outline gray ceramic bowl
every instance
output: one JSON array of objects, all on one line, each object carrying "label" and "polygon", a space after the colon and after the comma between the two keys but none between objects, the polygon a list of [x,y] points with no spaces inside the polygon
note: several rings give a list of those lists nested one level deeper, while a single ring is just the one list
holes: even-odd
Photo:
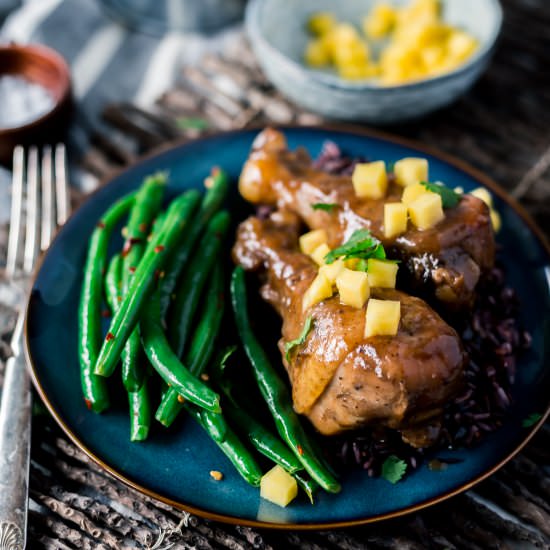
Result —
[{"label": "gray ceramic bowl", "polygon": [[[413,83],[399,86],[383,87],[371,82],[351,83],[328,71],[309,69],[302,62],[303,51],[309,38],[304,26],[311,14],[320,11],[331,11],[339,20],[358,21],[376,4],[378,0],[299,0],[251,0],[246,11],[246,27],[254,50],[269,79],[289,98],[305,108],[331,118],[385,124],[395,123],[416,118],[450,103],[472,86],[489,62],[502,22],[502,10],[498,0],[442,0],[443,19],[451,24],[466,29],[480,41],[480,48],[463,66],[447,74]],[[407,5],[410,0],[392,0],[393,5]]]}]

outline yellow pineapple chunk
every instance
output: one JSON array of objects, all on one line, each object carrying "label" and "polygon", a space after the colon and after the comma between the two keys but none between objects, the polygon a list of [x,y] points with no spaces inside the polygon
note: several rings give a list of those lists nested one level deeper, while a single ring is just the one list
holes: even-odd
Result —
[{"label": "yellow pineapple chunk", "polygon": [[463,31],[453,30],[450,34],[447,40],[447,53],[449,57],[455,61],[463,62],[474,53],[478,46],[478,42],[474,37]]},{"label": "yellow pineapple chunk", "polygon": [[483,187],[479,187],[471,191],[470,194],[476,197],[481,200],[490,207],[494,206],[493,205],[493,199],[491,194],[487,189]]},{"label": "yellow pineapple chunk", "polygon": [[420,183],[414,183],[416,184],[409,185],[404,188],[401,200],[404,204],[408,206],[413,202],[420,196],[427,193],[431,193],[425,186]]},{"label": "yellow pineapple chunk", "polygon": [[332,283],[329,281],[325,275],[319,273],[312,282],[310,286],[305,293],[303,298],[302,307],[303,311],[305,311],[316,304],[327,298],[331,297],[333,293]]},{"label": "yellow pineapple chunk", "polygon": [[310,255],[310,256],[319,266],[323,266],[325,263],[325,257],[330,251],[330,249],[326,243],[322,243],[317,247],[315,249]]},{"label": "yellow pineapple chunk", "polygon": [[297,483],[294,477],[288,474],[281,466],[277,465],[262,476],[260,484],[260,496],[263,498],[283,507],[287,506],[297,495],[298,491]]},{"label": "yellow pineapple chunk", "polygon": [[384,206],[384,234],[386,238],[391,238],[400,234],[406,231],[408,218],[407,215],[407,205],[402,203],[386,203]]},{"label": "yellow pineapple chunk", "polygon": [[501,219],[499,212],[491,208],[490,212],[490,216],[492,224],[493,229],[495,233],[499,232],[500,229],[502,224]]},{"label": "yellow pineapple chunk", "polygon": [[385,197],[387,189],[387,175],[384,161],[377,161],[369,163],[360,163],[355,166],[352,177],[352,181],[356,195],[359,197],[378,199]]},{"label": "yellow pineapple chunk", "polygon": [[308,255],[312,253],[320,244],[327,243],[328,239],[327,232],[323,229],[317,229],[304,234],[300,236],[299,241],[300,248],[301,252]]},{"label": "yellow pineapple chunk", "polygon": [[382,38],[387,35],[394,25],[396,18],[396,9],[389,4],[384,2],[375,6],[367,17],[364,17],[362,27],[364,32],[369,38],[374,39]]},{"label": "yellow pineapple chunk", "polygon": [[317,12],[312,15],[309,19],[307,25],[310,32],[316,35],[321,36],[325,34],[335,27],[337,23],[335,16],[331,13],[327,12]]},{"label": "yellow pineapple chunk", "polygon": [[366,312],[365,331],[364,333],[365,337],[380,336],[393,336],[397,334],[401,315],[399,301],[383,300],[375,299],[371,298],[368,302]]},{"label": "yellow pineapple chunk", "polygon": [[344,304],[357,308],[362,308],[364,304],[370,296],[370,290],[367,273],[359,271],[352,271],[344,267],[336,279],[336,284],[340,297],[340,301]]},{"label": "yellow pineapple chunk", "polygon": [[439,194],[430,192],[422,195],[419,197],[409,205],[409,215],[412,222],[418,229],[423,230],[428,229],[432,227],[442,220],[445,216],[443,211],[442,200]]},{"label": "yellow pineapple chunk", "polygon": [[344,262],[342,259],[338,259],[333,262],[334,263],[322,265],[319,269],[319,273],[323,274],[331,283],[331,284],[335,284],[336,280],[340,273],[344,268]]},{"label": "yellow pineapple chunk", "polygon": [[396,162],[394,166],[394,172],[398,183],[403,186],[413,185],[422,181],[428,181],[428,161],[423,158],[416,158],[410,157],[408,158],[404,158]]},{"label": "yellow pineapple chunk", "polygon": [[395,288],[398,269],[398,264],[392,261],[375,259],[367,259],[367,274],[370,287],[387,288]]},{"label": "yellow pineapple chunk", "polygon": [[304,57],[306,64],[313,67],[321,67],[326,65],[330,63],[330,53],[327,49],[325,43],[320,39],[316,39],[318,40],[313,40],[308,43],[305,50]]}]

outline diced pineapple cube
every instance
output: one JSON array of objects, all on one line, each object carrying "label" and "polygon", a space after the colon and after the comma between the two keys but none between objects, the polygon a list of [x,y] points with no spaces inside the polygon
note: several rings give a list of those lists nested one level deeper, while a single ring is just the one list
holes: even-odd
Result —
[{"label": "diced pineapple cube", "polygon": [[346,268],[343,268],[336,280],[336,284],[340,297],[340,301],[345,304],[357,308],[362,308],[367,299],[369,298],[370,290],[367,273],[359,271],[353,271]]},{"label": "diced pineapple cube", "polygon": [[326,65],[330,63],[331,58],[330,53],[327,49],[325,43],[320,39],[310,41],[307,45],[304,56],[305,61],[309,66],[316,67],[321,67]]},{"label": "diced pineapple cube", "polygon": [[387,35],[395,23],[396,17],[396,9],[389,4],[384,2],[375,6],[367,17],[364,18],[362,26],[364,32],[369,38],[374,39],[382,38]]},{"label": "diced pineapple cube", "polygon": [[387,174],[384,160],[367,163],[360,163],[355,166],[352,176],[352,181],[356,195],[359,197],[377,199],[383,198],[387,190]]},{"label": "diced pineapple cube", "polygon": [[430,192],[425,186],[420,183],[414,183],[416,184],[409,185],[404,188],[401,200],[405,205],[409,205],[422,195]]},{"label": "diced pineapple cube", "polygon": [[336,18],[332,13],[326,12],[316,12],[309,18],[307,26],[309,31],[314,34],[320,36],[325,34],[336,26],[337,22]]},{"label": "diced pineapple cube", "polygon": [[260,484],[260,496],[263,498],[283,507],[287,506],[298,494],[298,489],[296,480],[280,466],[278,464],[262,476]]},{"label": "diced pineapple cube", "polygon": [[398,263],[386,260],[380,260],[371,258],[367,260],[367,274],[370,287],[387,288],[395,288],[398,269]]},{"label": "diced pineapple cube", "polygon": [[376,75],[376,68],[372,65],[365,63],[360,64],[350,64],[342,65],[338,66],[338,75],[342,78],[348,80],[363,80],[372,77]]},{"label": "diced pineapple cube", "polygon": [[334,263],[322,265],[319,269],[319,273],[323,274],[331,283],[331,284],[335,284],[336,280],[340,273],[344,268],[344,262],[342,259],[338,259],[333,262]]},{"label": "diced pineapple cube", "polygon": [[494,232],[497,233],[501,229],[502,221],[501,223],[501,218],[499,212],[491,208],[490,213],[491,220]]},{"label": "diced pineapple cube", "polygon": [[310,286],[305,293],[303,298],[302,307],[304,311],[323,300],[332,296],[333,292],[332,284],[325,275],[319,273],[312,282]]},{"label": "diced pineapple cube", "polygon": [[409,215],[412,222],[418,229],[423,230],[428,229],[432,227],[442,220],[445,216],[443,211],[442,200],[439,194],[430,192],[422,195],[419,197],[409,205]]},{"label": "diced pineapple cube", "polygon": [[358,39],[357,41],[336,43],[333,48],[332,54],[334,62],[338,67],[353,66],[366,66],[369,59],[369,50],[367,44]]},{"label": "diced pineapple cube", "polygon": [[493,205],[493,199],[491,194],[486,188],[480,187],[471,191],[470,194],[476,197],[481,200],[490,207],[494,206]]},{"label": "diced pineapple cube", "polygon": [[384,206],[384,234],[386,238],[391,238],[400,234],[406,231],[408,218],[407,215],[407,205],[402,203],[386,203]]},{"label": "diced pineapple cube", "polygon": [[318,246],[315,249],[310,255],[310,256],[319,266],[323,266],[325,263],[325,257],[330,251],[330,249],[326,243],[323,243]]},{"label": "diced pineapple cube", "polygon": [[404,158],[396,162],[394,166],[394,172],[398,183],[403,186],[413,185],[422,181],[428,181],[428,161],[423,158],[416,158],[410,157],[408,158]]},{"label": "diced pineapple cube", "polygon": [[463,31],[453,30],[449,35],[447,42],[447,50],[448,56],[457,61],[464,61],[474,53],[478,46],[478,42],[474,37]]},{"label": "diced pineapple cube", "polygon": [[381,335],[392,336],[397,334],[401,315],[400,306],[400,301],[382,300],[371,298],[368,302],[366,312],[365,330],[364,334],[366,338]]},{"label": "diced pineapple cube", "polygon": [[299,240],[299,244],[301,252],[308,255],[312,253],[320,244],[327,243],[328,239],[327,232],[323,229],[316,229],[318,230],[313,230],[300,236]]}]

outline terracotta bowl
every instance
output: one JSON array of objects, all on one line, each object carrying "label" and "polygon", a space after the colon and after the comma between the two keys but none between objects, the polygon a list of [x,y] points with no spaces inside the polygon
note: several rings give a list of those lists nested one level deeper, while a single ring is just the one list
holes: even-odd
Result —
[{"label": "terracotta bowl", "polygon": [[12,45],[0,46],[0,76],[7,75],[21,76],[46,88],[53,95],[54,105],[50,110],[41,116],[23,125],[9,128],[0,128],[0,163],[10,166],[13,149],[17,144],[27,145],[34,144],[56,143],[64,138],[70,117],[72,104],[70,76],[69,69],[65,61],[58,53],[51,49],[40,45]]}]

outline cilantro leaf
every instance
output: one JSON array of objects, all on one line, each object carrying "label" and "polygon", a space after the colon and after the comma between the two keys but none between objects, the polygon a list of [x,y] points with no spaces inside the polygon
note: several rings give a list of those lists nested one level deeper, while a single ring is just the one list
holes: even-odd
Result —
[{"label": "cilantro leaf", "polygon": [[422,181],[421,184],[428,190],[435,193],[440,195],[442,200],[442,204],[443,208],[451,208],[457,205],[460,201],[461,195],[457,193],[453,190],[446,186],[440,182],[433,183]]},{"label": "cilantro leaf", "polygon": [[310,314],[306,319],[301,333],[298,338],[285,343],[284,350],[285,348],[286,355],[285,355],[287,362],[290,361],[290,352],[296,347],[304,343],[313,325],[313,320]]},{"label": "cilantro leaf", "polygon": [[394,455],[391,455],[383,462],[381,476],[388,481],[393,484],[394,484],[401,480],[405,473],[407,469],[407,464],[401,459]]},{"label": "cilantro leaf", "polygon": [[381,259],[386,259],[384,247],[378,239],[374,237],[368,229],[360,229],[353,232],[347,242],[329,252],[325,257],[325,263],[330,264],[340,257],[347,259],[355,258],[364,259],[372,258]]},{"label": "cilantro leaf", "polygon": [[528,416],[528,417],[524,419],[522,423],[522,427],[527,428],[528,428],[534,425],[542,418],[542,414],[538,413],[533,413]]},{"label": "cilantro leaf", "polygon": [[339,204],[335,203],[312,203],[311,206],[313,210],[321,210],[325,211],[330,212],[334,209],[339,207]]},{"label": "cilantro leaf", "polygon": [[209,128],[210,124],[206,119],[199,117],[181,117],[176,120],[177,127],[183,130],[205,130]]}]

